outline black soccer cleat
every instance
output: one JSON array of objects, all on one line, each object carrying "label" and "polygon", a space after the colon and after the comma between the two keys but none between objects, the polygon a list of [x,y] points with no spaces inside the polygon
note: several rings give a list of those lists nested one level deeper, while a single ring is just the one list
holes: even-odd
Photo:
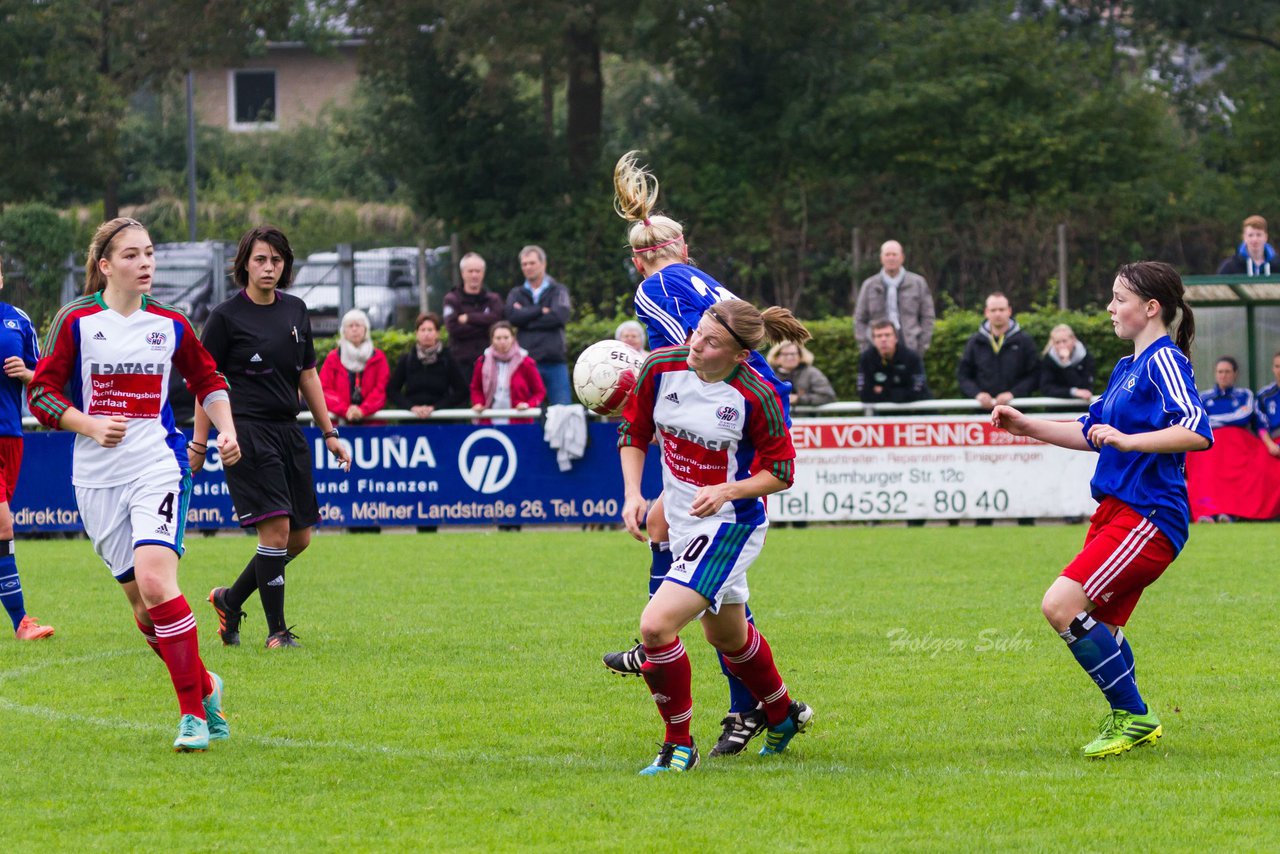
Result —
[{"label": "black soccer cleat", "polygon": [[286,648],[300,648],[301,644],[298,641],[298,636],[292,632],[292,626],[281,631],[269,635],[265,643],[265,648],[269,649]]},{"label": "black soccer cleat", "polygon": [[635,645],[628,650],[608,653],[603,656],[603,664],[610,670],[620,675],[641,675],[641,669],[646,660],[643,645],[637,641]]},{"label": "black soccer cleat", "polygon": [[233,610],[227,605],[226,598],[229,589],[225,587],[217,587],[210,591],[208,600],[214,608],[219,621],[218,634],[224,646],[240,646],[239,630],[241,621],[247,615],[243,610]]},{"label": "black soccer cleat", "polygon": [[744,713],[730,713],[721,721],[723,729],[719,739],[709,755],[713,757],[735,755],[744,751],[750,740],[765,731],[767,727],[767,719],[762,709],[758,707]]}]

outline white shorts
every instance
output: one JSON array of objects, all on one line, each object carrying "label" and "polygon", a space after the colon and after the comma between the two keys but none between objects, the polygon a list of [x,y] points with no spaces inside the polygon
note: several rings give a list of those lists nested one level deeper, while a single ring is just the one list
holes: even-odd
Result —
[{"label": "white shorts", "polygon": [[142,545],[160,545],[173,549],[181,558],[187,513],[191,492],[191,477],[189,473],[176,475],[165,473],[143,477],[125,484],[107,487],[75,487],[76,498],[85,529],[95,549],[119,583],[126,583],[134,579],[134,549]]},{"label": "white shorts", "polygon": [[672,530],[671,548],[674,559],[665,579],[690,588],[710,601],[709,611],[717,614],[722,604],[747,603],[749,596],[746,571],[761,552],[768,527],[724,522],[717,518],[695,520]]}]

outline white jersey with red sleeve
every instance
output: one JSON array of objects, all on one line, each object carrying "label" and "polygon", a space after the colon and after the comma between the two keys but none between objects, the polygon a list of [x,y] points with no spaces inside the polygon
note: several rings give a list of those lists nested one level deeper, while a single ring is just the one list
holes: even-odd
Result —
[{"label": "white jersey with red sleeve", "polygon": [[[632,394],[628,397],[619,429],[619,447],[646,447],[656,432],[662,455],[666,518],[675,533],[691,515],[692,501],[699,487],[746,479],[763,468],[788,485],[794,480],[795,450],[774,388],[747,364],[739,365],[729,377],[718,382],[706,383],[688,366],[688,347],[672,347],[656,351],[647,358]],[[725,503],[715,518],[738,524],[762,526],[768,524],[763,500],[757,498]]]},{"label": "white jersey with red sleeve", "polygon": [[56,430],[65,411],[72,406],[93,417],[120,415],[128,418],[124,440],[115,448],[103,448],[87,436],[76,436],[73,459],[73,485],[83,487],[103,487],[128,483],[151,473],[176,473],[187,468],[185,438],[176,425],[168,400],[168,379],[175,364],[200,404],[228,399],[228,385],[182,313],[144,297],[141,309],[125,316],[107,307],[101,293],[76,299],[62,308],[49,330],[44,357],[38,362],[28,393],[30,411],[43,425]]}]

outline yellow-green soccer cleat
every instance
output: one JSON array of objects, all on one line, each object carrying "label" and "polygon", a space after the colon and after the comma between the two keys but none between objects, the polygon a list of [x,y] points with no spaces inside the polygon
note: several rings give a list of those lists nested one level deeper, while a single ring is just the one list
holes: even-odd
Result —
[{"label": "yellow-green soccer cleat", "polygon": [[790,705],[787,717],[777,725],[767,729],[764,746],[759,750],[759,755],[766,756],[779,754],[783,752],[794,736],[807,730],[813,717],[814,711],[804,703],[793,700]]},{"label": "yellow-green soccer cleat", "polygon": [[1149,709],[1146,714],[1139,715],[1123,710],[1113,710],[1104,717],[1100,724],[1098,737],[1083,748],[1084,757],[1093,759],[1101,758],[1126,752],[1137,746],[1152,744],[1162,736],[1162,726],[1156,715]]},{"label": "yellow-green soccer cleat", "polygon": [[184,714],[179,721],[178,736],[174,743],[174,751],[179,752],[202,752],[208,749],[209,741],[209,731],[206,721],[190,714]]},{"label": "yellow-green soccer cleat", "polygon": [[643,776],[651,776],[668,772],[684,772],[692,770],[699,764],[699,755],[696,745],[682,746],[669,742],[665,742],[653,763],[639,772]]},{"label": "yellow-green soccer cleat", "polygon": [[223,681],[216,673],[208,672],[213,685],[213,690],[209,695],[203,698],[203,704],[206,714],[206,720],[210,740],[221,740],[229,738],[229,724],[223,710]]}]

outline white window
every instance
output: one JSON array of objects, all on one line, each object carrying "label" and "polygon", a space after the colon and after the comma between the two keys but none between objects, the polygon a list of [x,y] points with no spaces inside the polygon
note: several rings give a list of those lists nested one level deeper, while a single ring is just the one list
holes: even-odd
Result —
[{"label": "white window", "polygon": [[278,129],[276,71],[271,69],[235,69],[228,73],[228,97],[229,129],[234,130]]}]

